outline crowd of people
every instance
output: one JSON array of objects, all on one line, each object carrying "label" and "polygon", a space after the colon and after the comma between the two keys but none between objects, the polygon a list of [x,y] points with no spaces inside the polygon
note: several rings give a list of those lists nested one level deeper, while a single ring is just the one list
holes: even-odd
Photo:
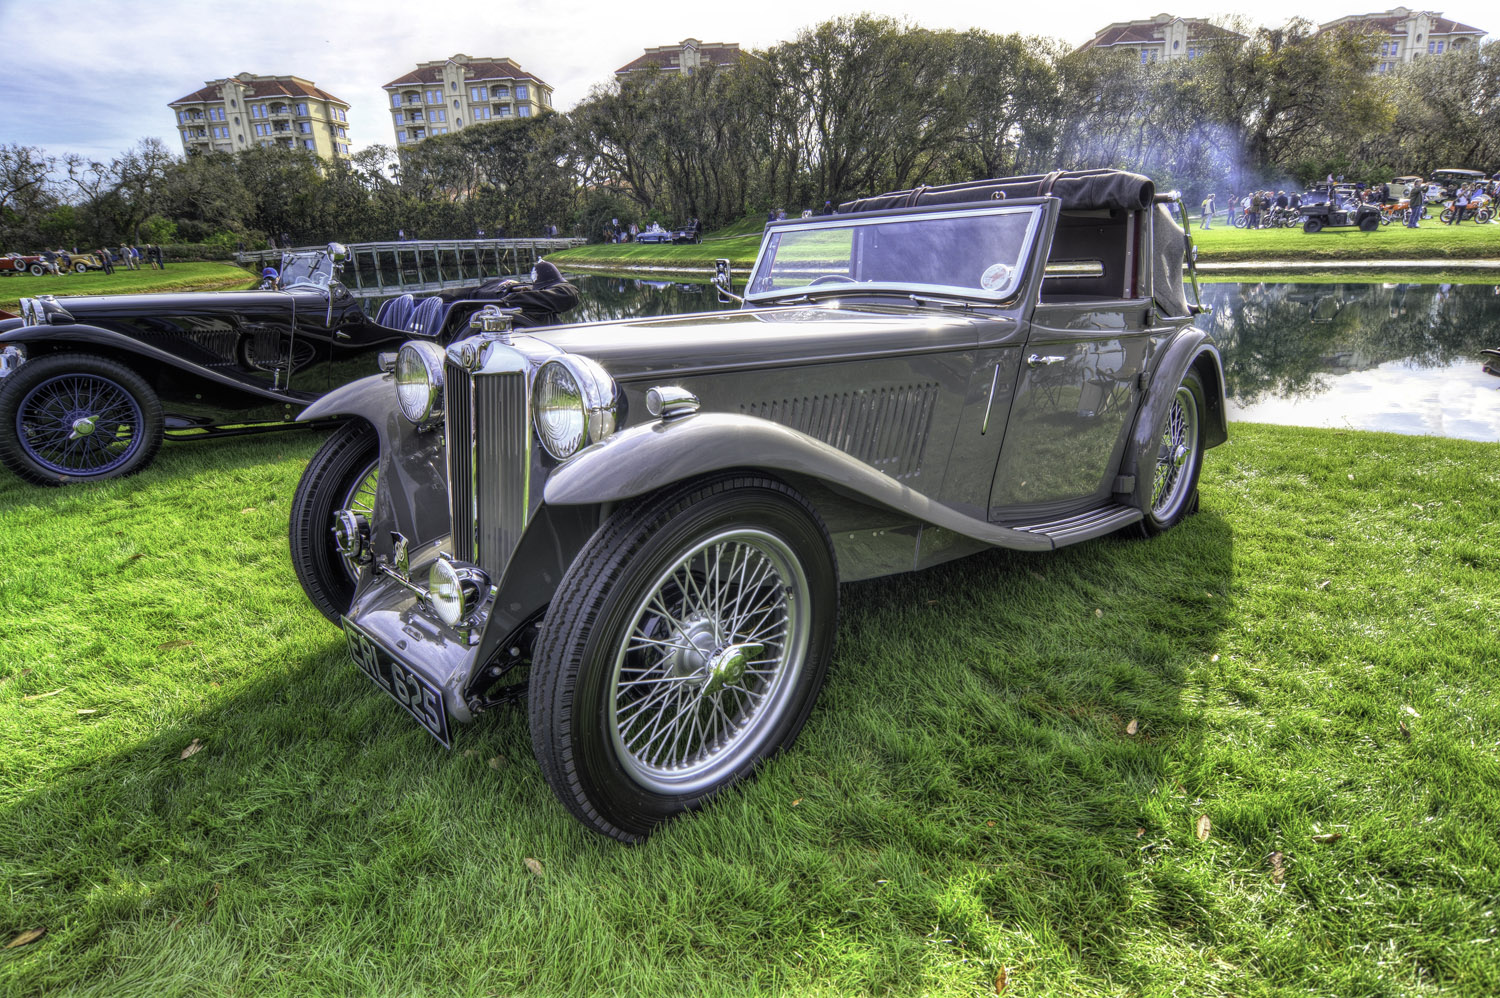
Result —
[{"label": "crowd of people", "polygon": [[[1358,181],[1347,184],[1331,175],[1307,192],[1259,190],[1239,195],[1230,194],[1221,207],[1217,194],[1210,194],[1201,204],[1201,228],[1209,229],[1220,211],[1226,224],[1252,229],[1281,227],[1298,221],[1303,199],[1316,192],[1321,204],[1327,194],[1345,207],[1364,203],[1378,205],[1383,212],[1394,213],[1409,227],[1415,228],[1421,219],[1433,217],[1432,205],[1445,205],[1453,210],[1438,209],[1447,225],[1480,218],[1480,208],[1489,208],[1500,196],[1500,177],[1461,184],[1450,191],[1437,182],[1419,177],[1396,178],[1404,183]],[[1487,221],[1493,210],[1485,212]]]},{"label": "crowd of people", "polygon": [[38,262],[45,272],[56,275],[79,272],[75,270],[75,260],[85,263],[88,269],[101,269],[107,274],[113,274],[116,265],[128,270],[153,269],[165,270],[165,258],[161,245],[147,244],[143,246],[123,245],[116,247],[101,247],[94,251],[80,251],[76,246],[72,250],[62,249],[45,249],[40,252]]}]

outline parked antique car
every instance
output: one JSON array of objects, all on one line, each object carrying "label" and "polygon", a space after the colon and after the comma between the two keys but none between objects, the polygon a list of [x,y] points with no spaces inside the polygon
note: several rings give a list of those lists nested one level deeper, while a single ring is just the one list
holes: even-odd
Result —
[{"label": "parked antique car", "polygon": [[312,459],[293,499],[289,534],[294,568],[312,604],[344,629],[353,661],[442,745],[452,745],[452,725],[526,694],[534,750],[544,776],[565,807],[594,830],[629,842],[738,781],[794,739],[808,716],[832,657],[839,583],[932,566],[992,546],[1041,552],[1127,528],[1156,535],[1194,510],[1203,451],[1227,439],[1221,360],[1183,291],[1186,236],[1146,177],[1101,170],[926,189],[847,203],[832,215],[769,224],[740,310],[508,331],[500,314],[478,315],[474,334],[442,348],[428,339],[404,344],[390,372],[336,390],[303,412],[301,419],[350,418]]},{"label": "parked antique car", "polygon": [[1439,195],[1431,200],[1452,200],[1456,195],[1459,188],[1466,184],[1484,184],[1488,179],[1484,172],[1470,169],[1446,168],[1432,171],[1429,180],[1440,187]]},{"label": "parked antique car", "polygon": [[1369,232],[1379,230],[1382,220],[1382,211],[1379,205],[1359,200],[1351,194],[1346,194],[1336,189],[1331,191],[1325,186],[1318,186],[1304,194],[1299,209],[1303,219],[1304,233],[1316,233],[1327,227],[1344,226],[1356,226],[1363,231]]},{"label": "parked antique car", "polygon": [[[200,439],[296,427],[295,416],[327,391],[378,370],[377,355],[415,337],[441,346],[466,327],[469,313],[507,294],[476,291],[476,301],[449,293],[416,300],[409,294],[388,300],[372,318],[336,278],[344,247],[333,243],[324,251],[285,254],[279,290],[23,298],[20,319],[0,320],[0,463],[30,482],[51,485],[131,475],[150,463],[165,438]],[[530,302],[521,320],[529,324],[552,321],[543,304]]]},{"label": "parked antique car", "polygon": [[7,276],[31,272],[38,276],[45,272],[40,255],[25,255],[18,253],[8,253],[0,257],[0,275]]}]

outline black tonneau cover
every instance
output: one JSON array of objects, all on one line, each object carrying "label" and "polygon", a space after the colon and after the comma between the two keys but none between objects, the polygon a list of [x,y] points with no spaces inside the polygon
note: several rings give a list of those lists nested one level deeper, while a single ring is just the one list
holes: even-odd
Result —
[{"label": "black tonneau cover", "polygon": [[891,192],[846,202],[838,207],[837,214],[1034,197],[1049,195],[1059,197],[1063,210],[1107,209],[1144,210],[1151,207],[1155,198],[1155,183],[1146,176],[1119,170],[1103,169],[1087,171],[1058,171],[1043,175],[1001,178]]}]

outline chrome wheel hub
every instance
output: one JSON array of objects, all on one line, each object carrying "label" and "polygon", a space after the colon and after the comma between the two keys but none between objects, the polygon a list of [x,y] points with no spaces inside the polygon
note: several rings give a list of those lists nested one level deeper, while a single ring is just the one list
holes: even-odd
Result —
[{"label": "chrome wheel hub", "polygon": [[94,433],[97,415],[89,415],[74,419],[72,423],[72,433],[69,439],[76,439],[88,436]]}]

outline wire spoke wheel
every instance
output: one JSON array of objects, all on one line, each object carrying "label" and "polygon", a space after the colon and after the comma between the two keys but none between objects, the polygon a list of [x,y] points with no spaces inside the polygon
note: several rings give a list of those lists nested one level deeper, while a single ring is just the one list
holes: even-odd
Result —
[{"label": "wire spoke wheel", "polygon": [[22,399],[16,413],[16,434],[22,450],[33,462],[58,475],[104,475],[127,464],[141,447],[143,414],[139,402],[129,391],[105,375],[71,373],[50,378],[33,387]]},{"label": "wire spoke wheel", "polygon": [[780,717],[807,655],[808,581],[796,556],[780,538],[762,530],[744,529],[717,534],[693,546],[652,583],[639,603],[614,662],[609,705],[610,733],[622,765],[638,783],[656,792],[683,793],[715,784],[761,749],[772,721]]},{"label": "wire spoke wheel", "polygon": [[1168,521],[1174,518],[1185,502],[1189,491],[1199,445],[1198,404],[1190,388],[1185,383],[1176,390],[1159,443],[1152,493],[1152,513],[1158,520]]}]

